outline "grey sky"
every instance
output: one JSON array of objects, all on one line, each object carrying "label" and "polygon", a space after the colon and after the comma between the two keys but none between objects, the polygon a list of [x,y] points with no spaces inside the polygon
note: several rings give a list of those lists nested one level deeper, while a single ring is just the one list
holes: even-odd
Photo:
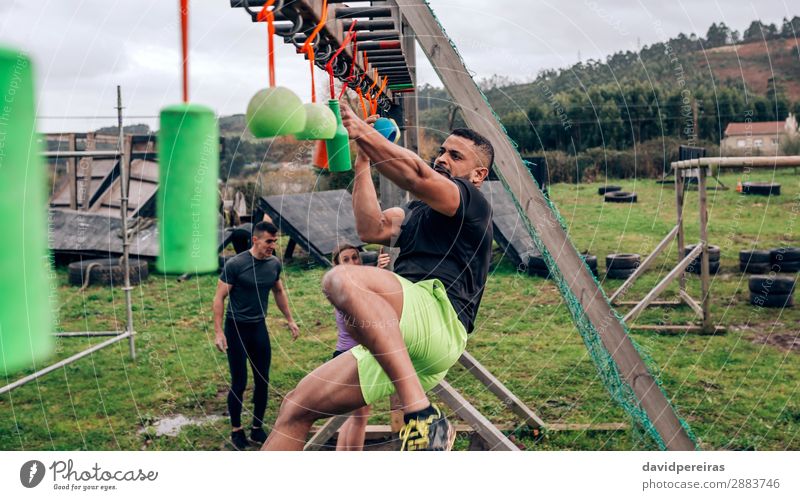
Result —
[{"label": "grey sky", "polygon": [[[177,0],[0,0],[0,44],[20,48],[33,55],[36,69],[40,117],[112,116],[116,84],[122,84],[128,123],[146,122],[154,127],[157,120],[132,117],[154,117],[162,106],[180,101],[180,56]],[[710,23],[722,21],[741,33],[754,18],[780,26],[782,18],[800,14],[800,9],[783,0],[676,1],[596,0],[520,0],[466,1],[429,0],[435,12],[477,79],[497,74],[517,79],[531,78],[541,70],[568,66],[580,59],[603,59],[610,53],[656,42],[683,32],[704,35]],[[240,9],[230,9],[228,0],[191,0],[190,100],[210,106],[223,116],[243,112],[252,93],[267,84],[266,49],[266,26],[252,23]],[[277,83],[292,88],[306,101],[310,99],[308,64],[293,49],[277,40]],[[39,128],[44,131],[83,131],[115,122],[108,119],[40,119]],[[439,84],[435,74],[419,52],[418,83]],[[317,72],[318,85],[326,76]]]}]

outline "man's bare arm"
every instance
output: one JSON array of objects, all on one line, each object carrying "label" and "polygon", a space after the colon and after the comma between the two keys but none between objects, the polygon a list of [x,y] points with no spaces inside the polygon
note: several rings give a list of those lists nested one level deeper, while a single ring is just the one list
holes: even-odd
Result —
[{"label": "man's bare arm", "polygon": [[293,319],[289,304],[288,297],[287,295],[281,279],[278,279],[274,284],[272,289],[276,304],[286,319],[289,325],[293,340],[297,340],[299,333],[299,327]]},{"label": "man's bare arm", "polygon": [[233,286],[218,279],[218,284],[213,302],[212,308],[214,317],[215,344],[220,351],[224,352],[227,348],[227,344],[224,336],[224,332],[222,322],[224,311],[224,303],[225,299],[229,294]]},{"label": "man's bare arm", "polygon": [[393,238],[398,237],[404,214],[403,208],[395,207],[381,211],[376,190],[371,178],[369,158],[361,151],[355,160],[355,178],[353,188],[353,210],[356,222],[356,229],[360,239],[368,243],[378,243],[386,245],[391,245]]},{"label": "man's bare arm", "polygon": [[402,189],[406,190],[438,212],[451,216],[455,214],[460,204],[460,192],[455,184],[429,167],[418,155],[385,139],[366,122],[361,119],[345,104],[341,106],[343,123],[348,130],[350,137],[356,141],[359,147],[374,163],[379,172]]}]

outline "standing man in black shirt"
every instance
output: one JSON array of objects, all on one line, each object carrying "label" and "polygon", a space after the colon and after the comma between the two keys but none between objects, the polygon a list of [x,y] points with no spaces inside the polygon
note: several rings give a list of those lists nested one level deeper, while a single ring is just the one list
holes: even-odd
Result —
[{"label": "standing man in black shirt", "polygon": [[[262,449],[302,450],[307,433],[315,420],[335,414],[344,414],[396,391],[403,405],[405,424],[401,431],[402,450],[449,450],[455,433],[441,411],[431,404],[424,393],[438,384],[464,351],[468,333],[473,330],[490,263],[492,240],[491,207],[479,189],[493,162],[494,150],[486,138],[469,129],[455,129],[442,145],[432,168],[414,153],[383,138],[370,125],[377,117],[362,121],[348,106],[342,106],[342,121],[361,150],[355,164],[353,207],[359,236],[363,241],[401,247],[393,273],[383,269],[359,266],[336,266],[323,277],[323,291],[335,307],[344,313],[347,328],[361,345],[315,369],[285,398],[272,433]],[[417,198],[415,202],[381,211],[370,173],[370,159],[380,173]]]},{"label": "standing man in black shirt", "polygon": [[[280,261],[273,255],[277,241],[277,227],[268,222],[260,222],[253,227],[251,248],[238,254],[227,261],[220,276],[213,304],[216,348],[227,354],[231,375],[231,387],[228,394],[227,403],[232,426],[231,440],[236,449],[241,450],[248,446],[248,441],[241,424],[242,401],[247,382],[247,366],[248,360],[253,373],[254,383],[253,402],[254,406],[251,439],[260,444],[266,440],[266,434],[263,428],[263,419],[267,404],[267,396],[271,358],[271,346],[265,322],[270,289],[274,293],[276,303],[288,322],[293,340],[297,339],[300,330],[292,318],[287,296],[280,277],[282,267]],[[222,321],[225,297],[229,298],[224,327]]]}]

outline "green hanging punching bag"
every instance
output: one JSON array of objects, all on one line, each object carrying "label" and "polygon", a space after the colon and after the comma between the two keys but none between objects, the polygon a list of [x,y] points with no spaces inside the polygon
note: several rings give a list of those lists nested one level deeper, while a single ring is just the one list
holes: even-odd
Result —
[{"label": "green hanging punching bag", "polygon": [[218,267],[218,194],[217,183],[219,172],[219,133],[217,121],[212,110],[206,107],[194,104],[178,104],[161,109],[158,137],[159,186],[157,200],[157,210],[160,250],[156,265],[159,271],[170,274],[198,273],[215,272]]},{"label": "green hanging punching bag", "polygon": [[46,173],[35,134],[35,112],[33,74],[30,60],[23,54],[0,47],[0,216],[5,244],[0,247],[0,374],[8,374],[30,366],[49,355],[53,345],[52,336],[50,271],[47,258],[46,207]]}]

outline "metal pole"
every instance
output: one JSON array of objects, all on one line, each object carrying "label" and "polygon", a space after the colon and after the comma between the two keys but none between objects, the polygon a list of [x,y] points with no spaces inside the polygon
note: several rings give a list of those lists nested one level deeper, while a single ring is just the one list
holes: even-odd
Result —
[{"label": "metal pole", "polygon": [[129,155],[125,152],[124,141],[122,111],[121,88],[118,84],[117,89],[118,140],[118,147],[120,162],[120,189],[121,199],[120,210],[122,229],[122,240],[123,254],[121,263],[124,271],[124,288],[126,307],[126,330],[129,334],[129,346],[131,358],[136,360],[135,343],[132,310],[132,303],[130,277],[128,231],[128,188],[130,174],[129,163]]},{"label": "metal pole", "polygon": [[86,356],[124,339],[127,337],[129,338],[133,335],[129,332],[125,332],[118,336],[105,341],[70,357],[64,360],[54,364],[12,383],[0,388],[0,394],[6,393],[27,383],[49,373],[76,361]]}]

